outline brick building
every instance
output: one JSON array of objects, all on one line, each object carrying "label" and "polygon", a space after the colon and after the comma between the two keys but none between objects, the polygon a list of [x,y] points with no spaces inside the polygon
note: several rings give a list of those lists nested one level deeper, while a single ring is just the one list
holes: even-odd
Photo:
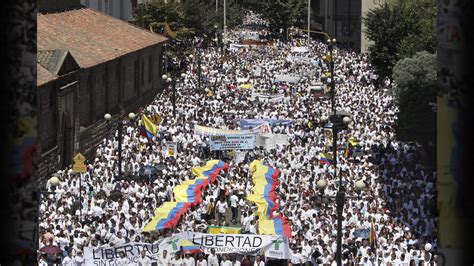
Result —
[{"label": "brick building", "polygon": [[81,6],[80,1],[66,0],[58,1],[38,0],[37,36],[38,136],[38,177],[47,179],[51,173],[70,164],[75,152],[81,152],[91,159],[98,144],[111,129],[107,127],[103,117],[105,113],[112,113],[114,120],[118,118],[120,105],[125,113],[132,112],[149,103],[162,88],[161,78],[163,44],[167,39],[163,36],[152,33],[100,12]]}]

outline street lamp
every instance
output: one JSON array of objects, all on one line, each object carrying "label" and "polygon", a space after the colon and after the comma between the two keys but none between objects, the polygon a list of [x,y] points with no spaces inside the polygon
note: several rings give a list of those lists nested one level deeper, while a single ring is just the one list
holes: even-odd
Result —
[{"label": "street lamp", "polygon": [[[122,106],[120,106],[120,111],[121,115],[119,119],[116,124],[117,129],[118,133],[118,176],[116,180],[121,180],[122,178],[122,152],[123,126],[124,122],[122,118],[123,110]],[[109,126],[112,119],[112,115],[110,113],[106,113],[105,115],[104,113],[104,119]],[[129,120],[133,120],[136,118],[136,114],[132,112],[131,111],[128,115]]]},{"label": "street lamp", "polygon": [[[432,244],[430,243],[426,243],[424,246],[424,250],[429,253],[432,257],[433,255],[437,255],[441,256],[443,261],[442,264],[444,266],[445,264],[446,259],[444,254],[438,251],[436,251],[432,250]],[[430,256],[430,261],[431,259],[431,257]]]},{"label": "street lamp", "polygon": [[[176,92],[175,82],[175,78],[168,77],[165,73],[163,76],[162,74],[162,78],[165,83],[167,83],[166,86],[169,86],[171,83],[172,89],[172,99],[173,113],[173,117],[176,117],[176,95],[175,90]],[[174,67],[173,68],[174,70]]]}]

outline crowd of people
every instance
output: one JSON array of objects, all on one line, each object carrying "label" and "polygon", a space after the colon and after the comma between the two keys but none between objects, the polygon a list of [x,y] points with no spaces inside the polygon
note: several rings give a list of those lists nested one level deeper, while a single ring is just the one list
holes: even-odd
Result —
[{"label": "crowd of people", "polygon": [[[255,214],[255,206],[245,199],[253,187],[249,165],[255,158],[280,170],[280,184],[276,190],[282,214],[288,218],[292,231],[290,264],[335,265],[337,212],[335,201],[317,200],[321,194],[334,197],[338,189],[338,177],[333,177],[333,165],[320,163],[318,155],[332,152],[332,135],[321,124],[320,117],[329,114],[332,105],[329,97],[314,97],[309,91],[310,86],[327,79],[329,45],[321,40],[311,40],[307,52],[292,48],[307,46],[308,40],[303,33],[292,30],[288,42],[273,40],[267,45],[237,47],[221,53],[218,47],[210,45],[204,49],[195,49],[202,61],[202,71],[198,71],[196,62],[191,62],[185,70],[185,75],[176,84],[176,116],[170,102],[172,91],[166,88],[151,104],[140,110],[136,120],[124,120],[122,180],[117,180],[118,134],[103,140],[97,149],[96,158],[87,163],[88,172],[80,176],[69,169],[57,171],[61,183],[57,186],[47,185],[52,194],[44,196],[40,206],[41,247],[52,243],[59,246],[64,254],[63,265],[84,265],[84,247],[117,246],[132,242],[151,242],[184,231],[207,232],[209,225],[230,225],[240,227],[243,234],[258,234],[258,218]],[[397,141],[392,127],[397,119],[397,105],[388,84],[377,85],[375,76],[366,56],[336,46],[332,47],[336,81],[336,107],[352,114],[351,129],[338,133],[338,173],[343,177],[346,194],[357,196],[346,199],[343,215],[343,263],[361,265],[433,265],[436,258],[422,248],[428,242],[436,249],[435,174],[424,169],[416,144]],[[274,125],[271,129],[274,134],[287,134],[289,144],[271,149],[260,147],[247,151],[243,160],[238,162],[226,151],[209,151],[209,137],[193,133],[194,125],[225,129],[241,129],[234,119],[250,118],[292,120],[290,125]],[[186,213],[176,228],[149,233],[141,230],[154,217],[154,211],[165,201],[173,200],[173,188],[185,180],[192,179],[191,167],[202,165],[208,159],[221,159],[231,164],[230,169],[220,174],[216,183],[209,186],[203,194],[203,202]],[[184,262],[189,256],[169,265],[263,265],[268,258],[256,258],[237,254],[215,255],[216,261],[200,254],[193,263]],[[259,38],[266,38],[265,21],[251,12],[242,26],[228,33],[229,43],[237,43],[250,31],[258,28]],[[139,131],[140,117],[144,114],[150,116],[157,114],[163,118],[157,135],[151,139],[141,136]],[[133,178],[143,165],[161,165],[162,169],[155,180]],[[358,156],[343,156],[343,150],[349,137],[356,139],[362,151]],[[368,238],[357,233],[370,228],[373,219],[377,238],[377,248],[370,248]],[[281,94],[285,96],[274,100],[265,100],[255,96],[257,91],[264,94]],[[177,142],[177,156],[168,156],[165,148],[169,142]],[[297,82],[275,82],[276,75],[299,77]],[[356,191],[354,184],[361,179],[367,187],[363,192]],[[323,192],[316,187],[316,182],[323,179],[329,183]],[[255,75],[257,67],[262,69],[260,75]],[[252,84],[250,89],[241,87],[245,84]],[[202,81],[198,88],[200,72]]]}]

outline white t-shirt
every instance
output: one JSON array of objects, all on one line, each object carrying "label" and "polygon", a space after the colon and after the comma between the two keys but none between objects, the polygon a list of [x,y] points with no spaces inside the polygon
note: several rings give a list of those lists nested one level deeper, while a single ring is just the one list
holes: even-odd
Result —
[{"label": "white t-shirt", "polygon": [[185,266],[195,266],[195,259],[192,257],[188,257],[190,258],[184,258],[183,261]]},{"label": "white t-shirt", "polygon": [[230,198],[230,203],[231,207],[236,208],[237,208],[239,199],[236,195],[232,195]]},{"label": "white t-shirt", "polygon": [[151,266],[151,259],[146,256],[144,258],[140,256],[140,258],[138,260],[138,266]]},{"label": "white t-shirt", "polygon": [[217,255],[210,254],[207,259],[208,266],[218,266],[219,264],[218,260]]},{"label": "white t-shirt", "polygon": [[225,214],[226,210],[228,207],[228,206],[227,202],[223,202],[219,201],[217,203],[218,211],[219,213],[224,214]]}]

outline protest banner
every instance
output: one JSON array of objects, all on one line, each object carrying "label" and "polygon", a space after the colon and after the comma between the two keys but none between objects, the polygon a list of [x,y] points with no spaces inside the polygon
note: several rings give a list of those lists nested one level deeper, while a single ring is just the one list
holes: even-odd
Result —
[{"label": "protest banner", "polygon": [[177,153],[177,143],[175,142],[167,142],[166,145],[167,149],[166,156],[169,157],[176,157]]},{"label": "protest banner", "polygon": [[255,143],[255,146],[259,147],[263,147],[267,150],[270,150],[276,148],[276,145],[284,146],[289,144],[288,137],[288,135],[284,134],[271,134],[271,135],[264,136],[266,135],[261,135],[257,136]]},{"label": "protest banner", "polygon": [[234,152],[234,156],[233,158],[235,163],[239,163],[244,161],[245,160],[246,152],[247,151],[236,151]]},{"label": "protest banner", "polygon": [[261,235],[239,234],[209,234],[193,232],[182,232],[168,239],[165,239],[160,246],[161,250],[165,249],[172,254],[179,251],[179,246],[175,244],[173,248],[173,243],[177,243],[179,241],[184,239],[190,241],[196,245],[201,247],[206,254],[211,254],[211,249],[215,248],[216,254],[236,253],[243,254],[250,254],[264,251],[266,256],[276,258],[281,258],[288,259],[290,256],[288,241],[285,237],[276,235]]},{"label": "protest banner", "polygon": [[84,247],[84,255],[85,265],[116,265],[116,260],[120,258],[120,253],[124,252],[126,257],[129,261],[128,265],[136,265],[142,251],[146,251],[146,256],[148,256],[152,262],[158,262],[160,254],[160,248],[159,248],[161,241],[159,241],[152,244],[146,243],[131,243],[118,246],[110,247]]},{"label": "protest banner", "polygon": [[255,135],[268,133],[268,129],[264,124],[261,125],[256,127],[252,129],[244,130],[235,130],[221,129],[202,126],[198,125],[194,125],[194,134],[199,135],[209,136],[220,135],[242,135],[257,134]]},{"label": "protest banner", "polygon": [[267,123],[272,126],[283,125],[287,125],[289,126],[293,124],[293,120],[288,120],[268,119],[234,119],[233,122],[239,124],[242,129],[247,129],[259,126],[265,123]]},{"label": "protest banner", "polygon": [[209,143],[211,151],[218,150],[230,150],[239,149],[241,150],[254,149],[255,145],[255,135],[243,135],[237,134],[239,135],[229,135],[211,136]]}]

